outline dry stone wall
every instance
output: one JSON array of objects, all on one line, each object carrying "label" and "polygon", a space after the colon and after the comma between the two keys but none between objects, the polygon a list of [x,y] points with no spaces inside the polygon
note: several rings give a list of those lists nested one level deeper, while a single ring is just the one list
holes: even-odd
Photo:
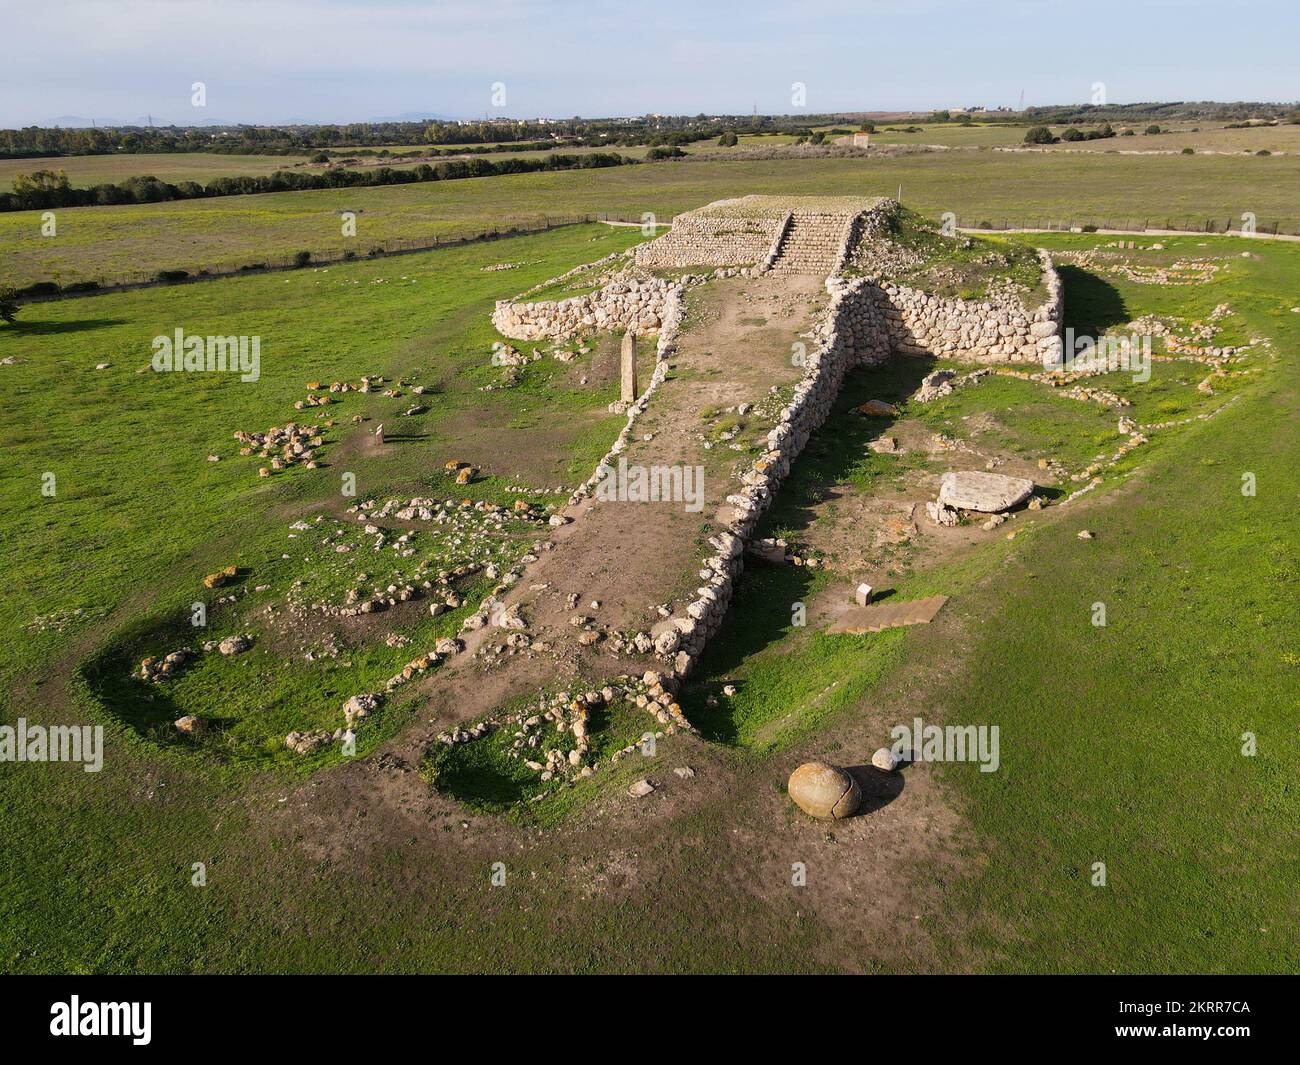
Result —
[{"label": "dry stone wall", "polygon": [[845,374],[856,365],[881,365],[891,357],[892,347],[883,311],[881,290],[867,279],[830,278],[827,282],[830,303],[814,334],[816,342],[806,364],[806,372],[767,438],[767,450],[741,478],[736,490],[726,497],[732,514],[726,529],[709,540],[713,552],[704,561],[700,572],[703,580],[681,615],[666,619],[651,631],[657,655],[671,664],[676,676],[690,674],[709,639],[718,631],[728,610],[747,547],[758,524],[810,437],[828,416],[838,396]]},{"label": "dry stone wall", "polygon": [[1041,362],[1045,352],[1057,351],[1063,308],[1063,294],[1059,277],[1046,251],[1039,251],[1048,297],[1040,307],[1029,312],[1017,298],[974,300],[942,297],[884,279],[877,282],[884,302],[883,311],[892,346],[904,354],[934,356],[961,362],[984,363],[1016,362],[1025,363]]},{"label": "dry stone wall", "polygon": [[497,301],[492,317],[493,325],[505,336],[519,340],[556,339],[569,338],[585,330],[630,330],[639,336],[660,331],[666,310],[668,294],[678,282],[630,273],[613,280],[595,292],[556,301],[522,302],[511,300]]}]

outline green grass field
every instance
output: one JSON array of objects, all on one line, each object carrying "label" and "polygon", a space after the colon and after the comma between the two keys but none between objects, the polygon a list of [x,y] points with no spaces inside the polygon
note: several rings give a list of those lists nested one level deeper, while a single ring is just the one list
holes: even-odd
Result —
[{"label": "green grass field", "polygon": [[[636,220],[648,211],[665,220],[716,199],[750,193],[902,195],[903,203],[933,219],[953,210],[964,224],[1080,221],[1133,223],[1238,222],[1243,211],[1254,211],[1260,226],[1300,227],[1300,215],[1288,191],[1300,178],[1300,157],[1151,156],[979,153],[927,153],[899,158],[742,161],[681,161],[595,170],[559,172],[372,188],[257,195],[137,206],[80,208],[58,211],[58,236],[42,237],[40,212],[0,214],[0,284],[151,277],[158,269],[232,268],[306,250],[319,253],[366,250],[385,241],[423,240],[541,222],[544,218],[601,212]],[[357,236],[343,237],[340,213],[356,212]]]},{"label": "green grass field", "polygon": [[[245,568],[240,623],[304,575],[336,595],[352,575],[306,562],[286,536],[296,518],[338,507],[338,475],[355,471],[360,495],[444,494],[441,467],[450,456],[480,463],[490,475],[478,497],[508,502],[508,483],[574,484],[604,451],[620,420],[605,414],[614,379],[597,376],[582,390],[550,360],[534,364],[518,389],[482,392],[500,373],[487,365],[491,302],[641,239],[637,230],[590,226],[395,259],[30,305],[0,335],[7,405],[0,489],[6,595],[0,608],[0,714],[106,725],[106,772],[87,775],[74,766],[6,766],[0,777],[0,968],[13,972],[74,971],[787,970],[824,967],[835,946],[827,926],[752,892],[731,864],[752,845],[725,799],[673,817],[641,860],[636,899],[592,892],[575,871],[627,860],[604,845],[558,834],[523,852],[492,833],[431,873],[422,838],[458,839],[459,819],[419,826],[356,859],[270,828],[299,776],[329,760],[290,762],[264,743],[323,702],[328,708],[416,651],[376,647],[354,675],[291,657],[260,637],[227,689],[196,671],[176,696],[239,718],[235,751],[196,752],[167,742],[112,701],[122,668],[160,632],[175,635],[204,574],[235,561]],[[1289,970],[1300,920],[1294,893],[1300,801],[1294,786],[1297,596],[1295,500],[1299,247],[1275,242],[1179,238],[1170,255],[1222,256],[1225,266],[1207,285],[1147,286],[1076,267],[1066,278],[1069,323],[1115,325],[1144,313],[1201,317],[1222,301],[1235,309],[1225,337],[1274,341],[1222,395],[1239,397],[1219,415],[1155,437],[1078,509],[1011,542],[1000,538],[961,562],[898,577],[903,595],[946,591],[971,628],[960,648],[923,629],[846,639],[791,630],[788,603],[821,587],[807,569],[754,570],[739,591],[737,618],[711,647],[688,712],[737,767],[777,779],[788,767],[772,757],[906,688],[908,662],[952,656],[962,672],[950,686],[921,692],[947,720],[1001,725],[1002,772],[951,765],[940,776],[971,831],[964,876],[938,868],[916,874],[945,883],[944,912],[924,919],[939,947],[928,957],[897,955],[887,967],[1059,971]],[[965,414],[998,411],[1007,446],[1082,464],[1113,443],[1113,417],[1017,380],[988,380],[925,413],[934,429],[961,435]],[[329,408],[323,468],[256,477],[257,457],[236,455],[230,433],[284,424],[311,379],[356,379],[365,372],[430,384],[427,415],[394,417],[409,400],[351,393]],[[793,536],[826,488],[886,489],[909,459],[862,454],[867,423],[836,416],[799,461],[768,524]],[[148,372],[151,338],[180,324],[189,332],[262,335],[262,379],[256,384]],[[628,168],[669,184],[644,194],[694,206],[750,180],[724,163]],[[1145,413],[1189,415],[1217,405],[1191,388],[1198,374],[1160,367],[1149,386],[1115,380]],[[841,404],[908,394],[914,367],[855,373]],[[368,193],[444,193],[485,217],[508,188],[485,181]],[[1098,190],[1047,188],[1061,160],[1021,161],[1042,195],[1105,203]],[[385,454],[365,453],[353,413],[398,429]],[[364,752],[412,718],[401,705],[362,735]],[[740,698],[710,708],[701,696],[724,677],[742,681]],[[486,890],[486,869],[509,848],[512,888]],[[168,259],[166,222],[182,204],[144,211]],[[1043,238],[1058,252],[1106,244],[1107,237]],[[101,676],[85,668],[105,646],[121,654]],[[854,173],[831,162],[811,179],[834,185]],[[1189,173],[1209,190],[1217,163],[1196,159]],[[540,174],[539,196],[579,194]],[[1095,861],[1107,862],[1108,887],[1088,884]],[[206,863],[209,887],[190,887],[194,862]],[[1259,737],[1256,758],[1239,753],[1245,731]],[[386,208],[395,224],[412,199],[395,197]],[[1094,602],[1107,603],[1108,626],[1090,624]],[[1243,471],[1257,475],[1258,494],[1241,495]],[[643,905],[650,875],[664,906]],[[58,479],[54,498],[40,494],[45,472]],[[318,208],[279,219],[290,231]],[[264,715],[251,690],[271,691]]]},{"label": "green grass field", "polygon": [[[328,726],[348,695],[377,688],[439,635],[451,635],[492,583],[478,579],[461,589],[466,606],[433,620],[421,604],[398,628],[413,641],[407,647],[368,646],[308,663],[269,630],[260,615],[293,589],[302,601],[338,603],[361,569],[375,589],[464,562],[463,551],[435,528],[414,535],[415,558],[375,553],[343,506],[370,497],[466,497],[509,506],[517,496],[509,485],[574,485],[587,478],[614,431],[613,338],[606,338],[587,359],[566,366],[548,357],[529,366],[515,388],[480,391],[503,376],[490,362],[495,332],[488,321],[492,300],[640,240],[639,231],[590,225],[555,231],[539,240],[502,242],[375,262],[26,307],[18,324],[0,331],[0,352],[19,361],[3,368],[14,417],[5,432],[3,564],[16,583],[5,599],[4,624],[13,637],[0,651],[0,677],[43,686],[52,663],[77,666],[88,698],[147,738],[176,744],[169,722],[188,712],[227,723],[211,752],[221,761],[293,764],[282,740],[289,730]],[[247,384],[230,374],[153,373],[151,339],[179,326],[188,333],[261,336],[261,377]],[[290,467],[265,480],[256,474],[266,460],[237,454],[234,430],[259,432],[291,420],[319,424],[321,469]],[[256,649],[228,662],[209,654],[159,694],[129,675],[142,658],[246,631],[259,633]],[[315,412],[294,410],[311,379],[357,381],[363,372],[383,372],[429,388],[424,396],[345,393]],[[202,576],[233,563],[242,569],[237,606],[210,606],[209,626],[197,634],[189,623],[190,602],[220,596],[202,591]],[[504,569],[537,536],[536,527],[517,523],[493,550]],[[380,455],[361,449],[355,415],[386,424],[391,445]],[[441,468],[453,457],[482,467],[484,480],[457,487]],[[371,747],[401,721],[396,711],[362,738]],[[503,431],[532,444],[505,456],[493,441]],[[482,266],[527,256],[517,270],[483,273]],[[289,528],[321,513],[330,518],[312,531]],[[340,495],[345,472],[356,477],[356,499]],[[46,472],[56,477],[53,499],[39,492]],[[94,654],[83,641],[82,626],[96,632]],[[411,418],[398,416],[414,402],[426,410]]]},{"label": "green grass field", "polygon": [[[1293,429],[1300,400],[1294,374],[1300,319],[1291,309],[1291,280],[1300,268],[1300,249],[1273,244],[1208,286],[1118,285],[1119,322],[1147,312],[1202,317],[1219,301],[1234,307],[1233,332],[1273,339],[1275,348],[1254,357],[1260,373],[1210,399],[1195,392],[1198,369],[1159,363],[1149,383],[1119,374],[1096,379],[1134,400],[1133,414],[1188,417],[1239,397],[1213,418],[1164,433],[1114,468],[1099,496],[1056,526],[991,544],[963,564],[897,574],[902,598],[952,594],[973,632],[969,658],[941,689],[903,689],[923,716],[928,698],[949,722],[998,724],[1002,733],[1002,769],[986,775],[970,764],[942,766],[941,775],[960,797],[976,839],[969,857],[975,872],[954,887],[958,911],[930,916],[926,925],[955,957],[978,958],[977,967],[1011,972],[1290,971],[1300,915],[1294,892],[1300,804],[1292,777],[1300,752],[1295,716],[1300,539],[1292,516],[1300,441]],[[950,657],[953,650],[923,628],[847,638],[791,628],[789,602],[813,597],[826,582],[804,570],[758,568],[747,576],[728,627],[708,650],[691,717],[714,739],[761,752],[788,744],[890,697],[901,662]],[[963,417],[991,410],[1004,420],[1003,443],[1081,463],[1117,444],[1112,416],[1017,380],[993,379],[932,405],[923,415],[934,429],[960,434]],[[797,538],[806,505],[837,484],[888,484],[896,459],[862,453],[864,422],[834,416],[797,467],[770,517],[767,531]],[[856,373],[837,408],[844,411],[867,396],[901,399],[893,368]],[[1067,325],[1097,322],[1096,291],[1067,281]],[[1238,252],[1242,242],[1181,240],[1173,254]],[[725,679],[739,685],[738,696],[710,709],[702,699]],[[1097,238],[1055,237],[1044,242],[1057,251],[1088,247]],[[1092,887],[1092,865],[1107,863],[1108,887]],[[1091,623],[1096,602],[1107,604],[1106,627]],[[1255,474],[1257,495],[1242,495],[1244,473]],[[1242,755],[1246,732],[1257,737],[1258,754]]]}]

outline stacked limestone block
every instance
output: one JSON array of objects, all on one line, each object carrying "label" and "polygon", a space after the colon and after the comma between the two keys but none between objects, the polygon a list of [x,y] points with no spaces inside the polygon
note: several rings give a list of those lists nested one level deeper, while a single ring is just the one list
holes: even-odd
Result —
[{"label": "stacked limestone block", "polygon": [[886,302],[884,310],[889,336],[896,350],[906,354],[932,356],[972,363],[1034,363],[1043,361],[1044,353],[1058,350],[1064,299],[1059,278],[1047,253],[1039,251],[1048,298],[1032,312],[1013,296],[980,300],[941,297],[884,279],[879,284]]},{"label": "stacked limestone block", "polygon": [[775,272],[806,273],[826,277],[832,274],[841,264],[855,216],[844,212],[823,212],[807,210],[792,211],[791,221],[771,268]]},{"label": "stacked limestone block", "polygon": [[635,250],[635,260],[639,266],[649,268],[686,268],[696,266],[722,266],[755,264],[765,260],[777,238],[782,225],[781,217],[753,218],[721,216],[692,212],[675,217],[671,230],[662,237],[638,246]]},{"label": "stacked limestone block", "polygon": [[668,294],[678,282],[652,277],[629,276],[613,280],[596,292],[554,301],[523,303],[507,300],[497,301],[492,317],[493,324],[502,335],[515,339],[532,340],[546,338],[565,339],[584,331],[630,330],[639,336],[659,331],[662,325]]}]

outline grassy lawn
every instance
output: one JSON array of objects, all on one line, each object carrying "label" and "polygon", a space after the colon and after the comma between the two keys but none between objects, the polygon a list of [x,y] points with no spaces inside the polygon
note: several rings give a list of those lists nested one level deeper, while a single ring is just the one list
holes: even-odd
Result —
[{"label": "grassy lawn", "polygon": [[[491,301],[640,239],[638,231],[592,226],[404,258],[29,306],[0,336],[11,418],[4,433],[2,562],[13,583],[3,607],[0,676],[19,702],[41,698],[47,681],[79,666],[77,694],[89,712],[121,722],[150,741],[189,746],[169,725],[180,714],[198,714],[220,725],[206,749],[220,759],[305,767],[282,743],[288,730],[336,726],[342,700],[382,684],[442,635],[450,635],[493,582],[470,576],[455,587],[466,605],[434,619],[419,600],[386,620],[410,641],[396,648],[374,643],[322,654],[328,622],[312,604],[344,605],[345,591],[417,583],[472,560],[508,568],[538,536],[541,523],[510,519],[499,529],[460,499],[510,507],[521,484],[537,506],[562,499],[553,489],[585,480],[618,429],[605,407],[615,396],[613,338],[599,338],[589,355],[567,365],[547,357],[530,364],[514,387],[500,387],[504,371],[491,365]],[[153,373],[151,339],[178,327],[189,333],[261,336],[261,377],[247,384],[229,373]],[[382,552],[345,508],[364,499],[451,498],[467,518],[457,526],[421,526],[401,545],[394,530]],[[261,432],[292,420],[317,426],[321,468],[293,466],[259,478],[267,459],[239,454],[234,431]],[[254,635],[254,649],[231,660],[210,652],[161,688],[131,675],[141,659],[239,633]],[[362,372],[425,386],[425,395],[343,392],[328,406],[295,411],[311,380],[358,382]],[[359,737],[360,748],[371,748],[404,719],[390,704]],[[241,570],[235,585],[207,593],[200,578],[230,564]],[[453,458],[481,469],[477,482],[461,487],[442,468]],[[388,443],[382,451],[362,444],[379,421],[387,423]],[[504,454],[496,440],[506,430],[532,446]],[[196,599],[208,607],[207,627],[196,631],[189,619]],[[483,272],[484,265],[522,260],[517,270]],[[46,473],[54,475],[54,498],[39,491]],[[355,477],[355,497],[342,494],[347,476]]]},{"label": "grassy lawn", "polygon": [[[537,844],[489,827],[479,841],[465,830],[531,796],[490,743],[425,767],[466,804],[356,857],[320,847],[309,826],[291,841],[268,827],[299,779],[336,756],[296,760],[271,742],[288,728],[334,721],[341,699],[390,673],[458,615],[410,617],[408,648],[379,645],[308,663],[261,612],[302,580],[306,598],[334,602],[357,577],[333,534],[342,472],[356,473],[359,499],[452,495],[508,504],[514,484],[558,487],[586,476],[614,433],[610,339],[595,339],[590,363],[534,362],[513,389],[489,363],[491,302],[641,239],[637,230],[592,226],[390,260],[27,306],[0,336],[9,418],[0,432],[0,553],[8,588],[0,607],[0,714],[105,725],[106,770],[7,764],[0,776],[0,967],[8,971],[804,970],[833,946],[831,926],[754,893],[726,866],[736,822],[724,801],[676,815],[644,855],[602,832],[600,793],[648,771],[639,758],[502,824]],[[1292,313],[1300,247],[1190,238],[1170,254],[1222,258],[1208,284],[1145,285],[1079,265],[1067,277],[1067,321],[1115,326],[1146,313],[1195,320],[1227,301],[1219,343],[1272,338],[1247,364],[1261,369],[1210,398],[1194,390],[1201,366],[1161,363],[1146,385],[1116,374],[1095,382],[1133,399],[1135,417],[1190,416],[1240,396],[1217,416],[1156,435],[1074,509],[928,570],[901,559],[893,578],[901,599],[944,591],[971,626],[961,646],[945,646],[936,627],[836,638],[792,626],[790,603],[817,595],[829,578],[807,568],[748,568],[728,621],[682,704],[727,760],[772,772],[793,743],[839,726],[901,685],[909,662],[953,657],[960,676],[926,695],[925,716],[1001,727],[1001,771],[946,765],[939,775],[971,839],[965,877],[948,882],[942,921],[927,917],[939,966],[1045,971],[1282,970],[1295,967],[1300,800],[1295,787],[1298,541],[1294,517],[1300,316]],[[1111,449],[1115,413],[1013,379],[989,377],[914,415],[936,431],[979,435],[1029,456],[1045,449],[1073,467]],[[847,411],[867,398],[905,399],[919,379],[915,364],[853,373],[835,413],[792,472],[762,532],[796,537],[831,489],[886,492],[924,458],[866,452],[877,426]],[[151,705],[121,668],[182,640],[203,573],[239,564],[238,599],[213,632],[254,631],[253,651],[225,662],[204,657]],[[260,381],[147,371],[151,337],[175,329],[262,336]],[[320,470],[292,467],[262,479],[230,434],[323,417]],[[310,379],[355,381],[366,372],[429,386],[425,396],[346,393],[330,407],[295,412]],[[155,726],[180,708],[229,717],[227,746],[198,753],[162,738]],[[412,560],[365,547],[365,568],[381,581],[454,547],[422,528]],[[598,728],[602,752],[635,740],[643,718],[617,707]],[[360,754],[410,720],[416,709],[397,701],[361,730]],[[480,465],[485,479],[467,489],[446,486],[449,457]],[[612,868],[642,862],[625,896],[596,887]],[[554,828],[580,803],[596,810],[585,836]],[[1105,245],[1104,236],[1044,238],[1058,252]],[[393,434],[382,453],[362,446],[378,420]],[[425,838],[450,841],[446,863],[430,867]],[[489,862],[509,864],[508,886],[487,888]],[[705,163],[636,170],[688,176]],[[1096,861],[1107,863],[1107,887],[1089,884]],[[57,496],[39,494],[44,472],[57,475]],[[1257,495],[1241,496],[1242,472],[1256,474]],[[209,887],[191,887],[195,862],[204,862]],[[1242,733],[1257,736],[1258,755],[1242,757]],[[1095,602],[1107,604],[1107,626],[1090,623]],[[475,794],[487,778],[506,790]],[[426,413],[399,416],[417,398]]]},{"label": "grassy lawn", "polygon": [[[1300,223],[1293,198],[1285,192],[1300,179],[1300,157],[1142,156],[962,152],[875,159],[840,158],[755,161],[681,161],[585,171],[555,172],[363,189],[326,190],[119,207],[74,208],[58,212],[58,236],[42,237],[39,211],[0,214],[0,284],[150,276],[158,270],[232,267],[290,256],[297,251],[366,251],[377,243],[463,234],[597,211],[634,219],[649,211],[664,219],[720,198],[751,193],[897,195],[901,187],[904,204],[934,219],[952,210],[964,224],[1042,221],[1067,219],[1136,221],[1237,220],[1244,209],[1254,211],[1261,227],[1277,221],[1293,231]],[[341,236],[340,212],[357,212],[357,236]]]},{"label": "grassy lawn", "polygon": [[[1300,539],[1294,519],[1294,470],[1300,455],[1294,370],[1300,320],[1290,309],[1300,252],[1275,244],[1242,261],[1242,241],[1209,241],[1202,250],[1235,252],[1234,267],[1206,286],[1115,285],[1125,315],[1187,313],[1227,301],[1237,313],[1224,330],[1275,340],[1251,359],[1264,372],[1242,384],[1237,401],[1209,420],[1165,432],[1113,469],[1100,494],[1053,526],[989,544],[965,560],[915,574],[902,566],[895,586],[904,598],[947,592],[974,624],[966,665],[917,712],[957,723],[998,724],[1002,734],[1002,769],[987,775],[968,763],[939,768],[973,829],[972,874],[955,888],[945,915],[926,925],[947,947],[997,971],[1289,971],[1300,917],[1295,897],[1300,799],[1292,780],[1300,746],[1295,727]],[[893,630],[865,637],[831,636],[790,626],[790,603],[812,596],[827,580],[797,568],[748,570],[726,628],[710,647],[689,710],[710,738],[762,753],[795,742],[891,691],[896,664],[954,653],[929,629]],[[926,423],[950,432],[977,410],[998,415],[1000,443],[1080,463],[1111,447],[1114,415],[1014,379],[989,378],[925,409]],[[809,503],[834,485],[889,480],[885,456],[862,455],[862,424],[833,417],[786,483],[768,530],[797,537]],[[1115,374],[1094,379],[1134,400],[1133,412],[1194,413],[1218,408],[1227,397],[1196,394],[1199,367],[1159,363],[1150,383]],[[898,399],[897,367],[856,373],[839,408],[866,396]],[[1074,299],[1067,280],[1067,322],[1083,325],[1097,310],[1088,299]],[[737,695],[710,708],[703,700],[726,680],[738,683]],[[1050,242],[1059,250],[1103,243],[1099,238],[1061,237]],[[1108,887],[1091,886],[1093,862],[1107,865]],[[1258,493],[1242,496],[1244,472],[1256,474]],[[1259,753],[1243,757],[1244,733],[1255,735]],[[1106,626],[1091,623],[1096,602],[1106,603]]]}]

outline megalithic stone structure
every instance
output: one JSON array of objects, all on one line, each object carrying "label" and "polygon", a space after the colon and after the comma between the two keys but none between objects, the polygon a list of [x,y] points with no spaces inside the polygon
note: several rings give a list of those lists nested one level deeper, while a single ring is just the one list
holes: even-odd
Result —
[{"label": "megalithic stone structure", "polygon": [[638,395],[638,389],[636,359],[636,338],[632,330],[628,330],[623,337],[621,347],[621,387],[620,398],[622,402],[631,403],[635,401]]}]

